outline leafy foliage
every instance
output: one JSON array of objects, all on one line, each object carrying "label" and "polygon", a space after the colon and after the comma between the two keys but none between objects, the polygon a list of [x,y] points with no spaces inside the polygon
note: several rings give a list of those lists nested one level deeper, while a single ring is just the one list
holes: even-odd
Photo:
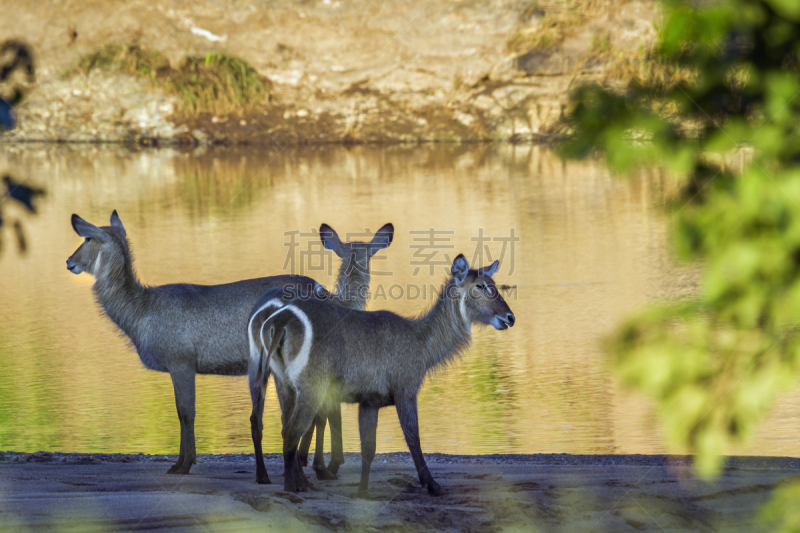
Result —
[{"label": "leafy foliage", "polygon": [[[26,93],[35,81],[35,64],[32,50],[27,43],[17,40],[8,40],[0,43],[0,134],[5,130],[10,130],[16,128],[16,115],[13,109],[23,101]],[[18,71],[26,74],[25,84],[19,84],[19,76],[15,81],[14,73]]]},{"label": "leafy foliage", "polygon": [[146,78],[169,93],[178,96],[182,112],[193,114],[200,112],[225,113],[248,110],[270,99],[270,82],[258,74],[252,66],[242,59],[222,53],[210,53],[203,57],[187,56],[176,70],[159,50],[148,50],[136,45],[105,44],[95,52],[82,57],[78,67],[86,75],[94,69],[110,70]]},{"label": "leafy foliage", "polygon": [[800,508],[797,504],[800,499],[800,484],[795,483],[786,485],[777,489],[775,494],[770,502],[761,510],[760,517],[765,525],[773,526],[775,533],[795,533],[800,531]]},{"label": "leafy foliage", "polygon": [[[666,168],[682,183],[682,193],[672,206],[675,212],[673,238],[680,257],[702,261],[706,269],[701,293],[694,301],[652,308],[631,319],[607,342],[623,381],[655,397],[673,443],[696,453],[697,466],[702,474],[715,474],[728,444],[745,442],[779,393],[795,383],[800,372],[800,345],[796,331],[800,321],[800,62],[800,2],[789,0],[730,0],[722,2],[665,1],[665,19],[653,59],[684,74],[663,79],[634,79],[622,94],[598,85],[584,85],[574,93],[570,119],[576,135],[562,148],[567,156],[584,157],[600,150],[615,170],[629,172],[647,165]],[[729,161],[741,161],[738,168]]]}]

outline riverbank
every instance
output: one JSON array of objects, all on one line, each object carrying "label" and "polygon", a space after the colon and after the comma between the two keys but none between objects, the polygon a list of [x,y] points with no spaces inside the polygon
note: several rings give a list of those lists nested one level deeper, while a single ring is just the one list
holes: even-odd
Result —
[{"label": "riverbank", "polygon": [[172,476],[165,473],[174,457],[116,454],[0,453],[0,528],[40,528],[46,526],[62,530],[78,527],[83,531],[107,530],[232,531],[250,530],[301,531],[715,531],[763,531],[755,515],[781,481],[800,474],[800,458],[731,457],[719,479],[707,483],[692,477],[687,456],[604,455],[501,455],[467,456],[427,454],[430,469],[447,492],[441,498],[430,497],[419,485],[408,453],[378,454],[372,467],[371,500],[355,499],[361,463],[358,454],[349,453],[336,481],[315,481],[316,491],[297,494],[282,492],[281,458],[271,453],[266,462],[274,484],[261,486],[254,483],[254,463],[251,455],[201,455],[190,476]]},{"label": "riverbank", "polygon": [[[0,142],[119,142],[145,144],[227,144],[286,145],[317,143],[390,143],[502,141],[543,142],[565,133],[562,121],[569,91],[582,81],[618,82],[630,75],[629,68],[654,41],[658,7],[652,0],[576,0],[526,3],[512,0],[365,2],[262,0],[223,1],[145,0],[134,2],[89,0],[79,3],[50,0],[43,3],[9,2],[0,21],[0,35],[18,38],[32,45],[38,77],[19,110],[19,128],[0,137]],[[175,67],[190,56],[200,60],[218,52],[239,56],[270,84],[270,101],[260,108],[227,113],[180,113],[177,97],[141,76],[102,70],[79,72],[80,60],[108,43],[139,46],[160,53]],[[42,23],[41,14],[47,13],[48,23]]]}]

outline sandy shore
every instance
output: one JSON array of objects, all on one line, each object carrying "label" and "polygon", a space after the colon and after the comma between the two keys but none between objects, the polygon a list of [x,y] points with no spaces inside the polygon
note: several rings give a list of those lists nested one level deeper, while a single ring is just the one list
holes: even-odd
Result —
[{"label": "sandy shore", "polygon": [[434,530],[459,531],[681,531],[760,530],[755,513],[781,481],[800,474],[800,458],[731,457],[721,478],[709,483],[692,478],[686,457],[646,456],[511,455],[467,456],[427,454],[432,473],[448,492],[440,498],[431,497],[419,487],[408,453],[381,454],[374,461],[371,480],[372,500],[355,499],[361,461],[357,454],[349,454],[337,481],[316,481],[316,491],[298,494],[283,493],[279,456],[272,454],[266,460],[274,484],[261,486],[254,483],[254,460],[248,455],[201,456],[190,476],[172,476],[165,473],[172,458],[166,456],[79,454],[20,454],[7,452],[0,455],[0,530],[18,530],[22,528],[89,531],[128,530],[212,531],[270,530],[283,531],[401,531]]}]

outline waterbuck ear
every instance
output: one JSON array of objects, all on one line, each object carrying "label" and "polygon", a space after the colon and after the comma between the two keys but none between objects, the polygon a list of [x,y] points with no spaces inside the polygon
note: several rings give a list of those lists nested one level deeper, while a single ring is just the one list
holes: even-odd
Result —
[{"label": "waterbuck ear", "polygon": [[121,231],[122,235],[126,237],[126,231],[118,215],[116,210],[114,210],[111,215],[110,220],[111,226],[116,228]]},{"label": "waterbuck ear", "polygon": [[453,277],[457,284],[463,283],[467,275],[469,270],[469,266],[467,261],[463,254],[459,254],[455,259],[451,268],[451,272]]},{"label": "waterbuck ear", "polygon": [[499,261],[495,260],[491,265],[478,269],[478,274],[485,276],[492,277],[497,270],[499,266]]},{"label": "waterbuck ear", "polygon": [[343,245],[337,233],[329,226],[323,223],[320,227],[319,231],[321,240],[325,248],[333,251],[340,257],[344,257],[344,252]]},{"label": "waterbuck ear", "polygon": [[83,219],[76,214],[73,214],[71,218],[71,223],[76,233],[80,236],[86,238],[94,238],[102,242],[106,242],[107,237],[104,231]]},{"label": "waterbuck ear", "polygon": [[394,227],[391,223],[387,223],[377,231],[370,243],[369,251],[370,257],[380,250],[386,248],[392,243],[394,231]]}]

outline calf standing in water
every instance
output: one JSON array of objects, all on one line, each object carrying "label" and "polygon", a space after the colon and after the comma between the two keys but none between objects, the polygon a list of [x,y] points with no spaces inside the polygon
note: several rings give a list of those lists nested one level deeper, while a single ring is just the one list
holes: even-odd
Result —
[{"label": "calf standing in water", "polygon": [[[177,462],[169,469],[169,473],[187,474],[196,460],[194,425],[195,413],[195,374],[244,375],[248,370],[248,344],[244,334],[252,307],[262,293],[272,288],[291,289],[295,294],[329,296],[317,282],[305,276],[284,275],[260,278],[219,285],[174,284],[152,287],[142,285],[136,276],[124,226],[115,211],[111,215],[110,226],[96,227],[76,215],[72,216],[73,229],[86,240],[67,261],[67,268],[74,273],[89,272],[96,278],[92,291],[108,316],[130,339],[146,368],[169,373],[173,383],[176,403],[181,429],[180,454]],[[393,232],[391,225],[386,225],[376,235],[372,243],[354,243],[343,245],[349,251],[359,245],[365,249],[365,260],[355,253],[343,258],[337,291],[366,297],[369,280],[369,253],[388,246]],[[322,225],[323,242],[336,234],[326,225]],[[345,304],[363,308],[364,302],[355,302],[355,297],[342,299]]]},{"label": "calf standing in water", "polygon": [[[491,325],[500,331],[514,325],[515,317],[497,289],[492,277],[498,266],[497,261],[485,268],[472,271],[463,255],[458,255],[451,268],[451,277],[443,287],[437,301],[429,311],[417,319],[409,319],[387,311],[355,311],[318,297],[296,298],[285,305],[278,291],[269,291],[259,301],[274,304],[271,308],[254,308],[248,331],[251,352],[250,371],[251,394],[257,398],[259,388],[264,388],[270,371],[274,374],[283,416],[283,443],[285,475],[284,489],[288,491],[306,491],[310,486],[297,461],[297,445],[317,414],[329,412],[343,402],[358,403],[362,458],[362,468],[359,495],[367,496],[370,466],[375,454],[378,410],[394,404],[422,485],[434,496],[442,492],[428,469],[421,450],[417,410],[417,395],[426,375],[433,369],[445,365],[470,344],[472,323]],[[260,450],[260,435],[254,434],[254,446]]]}]

